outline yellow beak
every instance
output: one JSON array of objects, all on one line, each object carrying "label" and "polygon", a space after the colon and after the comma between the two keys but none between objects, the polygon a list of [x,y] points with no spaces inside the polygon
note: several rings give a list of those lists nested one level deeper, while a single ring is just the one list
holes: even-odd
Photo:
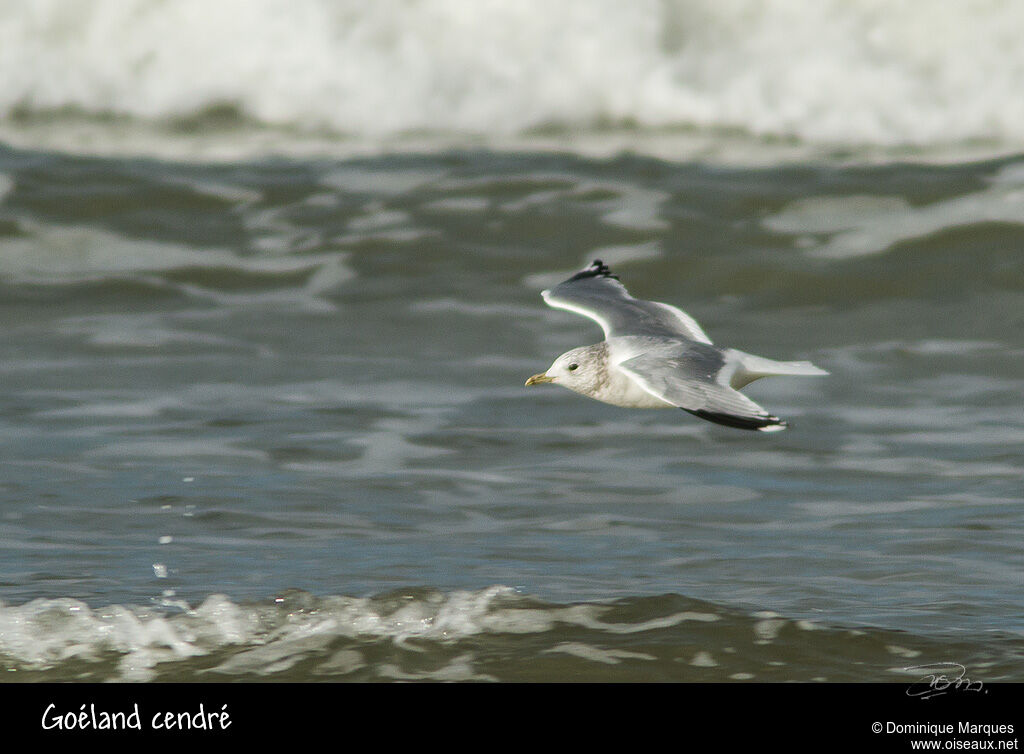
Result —
[{"label": "yellow beak", "polygon": [[525,385],[528,386],[539,384],[552,382],[553,378],[548,376],[544,373],[540,373],[532,376],[526,381]]}]

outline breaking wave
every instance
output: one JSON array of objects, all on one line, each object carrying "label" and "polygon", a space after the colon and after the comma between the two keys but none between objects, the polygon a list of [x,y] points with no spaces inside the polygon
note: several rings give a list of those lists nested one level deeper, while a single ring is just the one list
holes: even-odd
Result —
[{"label": "breaking wave", "polygon": [[822,0],[818,2],[742,0],[642,0],[631,3],[597,0],[499,2],[311,0],[178,0],[106,0],[87,4],[55,0],[0,7],[0,122],[65,113],[178,122],[220,112],[268,126],[375,137],[414,132],[517,134],[545,128],[711,128],[830,144],[933,145],[977,140],[1024,145],[1024,99],[1019,96],[1024,70],[1024,5],[1012,2],[893,3],[882,0]]}]

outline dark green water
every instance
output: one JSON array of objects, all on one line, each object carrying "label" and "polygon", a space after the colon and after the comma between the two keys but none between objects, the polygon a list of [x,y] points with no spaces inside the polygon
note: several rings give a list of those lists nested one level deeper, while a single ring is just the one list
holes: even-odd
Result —
[{"label": "dark green water", "polygon": [[[440,150],[351,158],[254,158],[225,162],[92,157],[0,147],[0,664],[7,680],[902,680],[905,666],[958,661],[981,681],[1019,679],[1024,668],[1023,462],[1024,159],[925,163],[828,158],[749,167],[624,154],[601,157],[547,150]],[[713,426],[681,412],[629,411],[522,382],[567,349],[602,338],[594,322],[545,307],[539,293],[597,256],[609,263],[635,295],[678,305],[698,320],[715,342],[772,358],[810,360],[833,373],[828,379],[764,379],[745,391],[791,427],[771,436]]]}]

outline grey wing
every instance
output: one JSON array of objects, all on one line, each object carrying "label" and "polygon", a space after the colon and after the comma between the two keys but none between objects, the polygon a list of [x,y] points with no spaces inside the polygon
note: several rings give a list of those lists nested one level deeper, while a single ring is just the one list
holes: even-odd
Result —
[{"label": "grey wing", "polygon": [[619,363],[617,367],[648,392],[655,396],[706,420],[736,428],[765,431],[779,431],[787,426],[784,421],[772,415],[746,396],[729,386],[727,377],[721,382],[725,357],[716,349],[690,349],[671,356],[652,354],[639,355]]},{"label": "grey wing", "polygon": [[599,259],[592,264],[565,281],[541,293],[545,301],[550,306],[583,315],[597,321],[604,331],[606,338],[633,335],[648,335],[682,337],[704,343],[712,342],[693,318],[675,307],[663,303],[635,299]]}]

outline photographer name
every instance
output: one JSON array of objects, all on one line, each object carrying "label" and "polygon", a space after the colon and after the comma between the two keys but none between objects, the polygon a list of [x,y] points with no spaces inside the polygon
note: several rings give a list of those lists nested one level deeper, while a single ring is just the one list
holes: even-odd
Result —
[{"label": "photographer name", "polygon": [[82,704],[78,711],[60,712],[52,702],[43,712],[41,724],[43,730],[69,731],[74,730],[118,731],[123,730],[142,730],[143,719],[148,721],[150,730],[182,731],[197,730],[211,731],[226,730],[232,723],[225,703],[218,711],[207,711],[203,703],[198,704],[198,710],[190,712],[160,711],[144,719],[136,702],[129,711],[114,711],[98,710],[95,704]]}]

